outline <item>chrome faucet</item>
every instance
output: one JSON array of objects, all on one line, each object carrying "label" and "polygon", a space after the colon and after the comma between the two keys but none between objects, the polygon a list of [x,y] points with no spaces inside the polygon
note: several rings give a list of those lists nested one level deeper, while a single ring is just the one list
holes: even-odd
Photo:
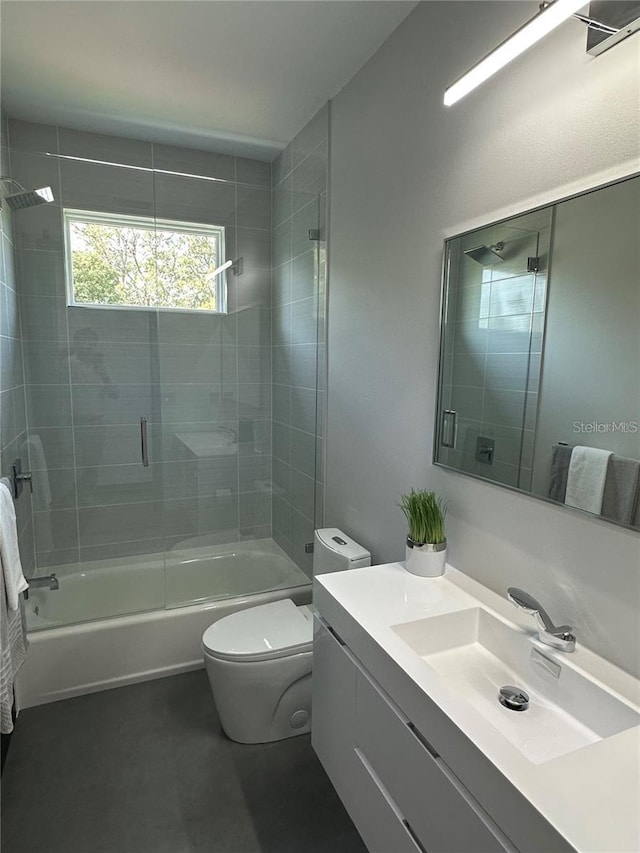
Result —
[{"label": "chrome faucet", "polygon": [[576,644],[576,638],[573,627],[567,625],[555,626],[542,606],[529,594],[521,589],[510,587],[507,591],[507,597],[509,601],[526,612],[534,616],[540,628],[539,638],[542,643],[559,650],[566,652],[574,652]]},{"label": "chrome faucet", "polygon": [[[51,590],[59,590],[59,582],[55,573],[51,573],[50,575],[39,577],[34,577],[28,580],[29,588],[47,587]],[[29,593],[29,589],[24,592],[24,599],[28,601]]]}]

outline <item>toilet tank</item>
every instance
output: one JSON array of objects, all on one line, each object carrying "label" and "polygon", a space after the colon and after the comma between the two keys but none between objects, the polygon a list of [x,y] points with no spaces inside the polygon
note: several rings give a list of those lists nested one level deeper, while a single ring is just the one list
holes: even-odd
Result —
[{"label": "toilet tank", "polygon": [[337,528],[326,528],[315,531],[314,542],[313,575],[320,574],[367,566],[371,566],[371,553],[365,549]]}]

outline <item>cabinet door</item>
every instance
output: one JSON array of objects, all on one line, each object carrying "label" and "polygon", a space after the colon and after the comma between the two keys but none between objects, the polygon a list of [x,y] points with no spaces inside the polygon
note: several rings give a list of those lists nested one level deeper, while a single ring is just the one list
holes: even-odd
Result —
[{"label": "cabinet door", "polygon": [[516,849],[441,759],[415,731],[408,720],[368,676],[360,671],[357,686],[356,719],[356,743],[389,796],[397,805],[411,831],[429,853],[459,853],[464,850],[479,853],[514,853]]},{"label": "cabinet door", "polygon": [[312,745],[346,809],[363,839],[370,853],[423,853],[410,834],[396,806],[368,764],[366,758],[354,748],[355,736],[356,685],[359,665],[348,649],[317,616],[314,621],[314,641],[312,691]]},{"label": "cabinet door", "polygon": [[404,817],[362,752],[356,748],[353,753],[360,759],[355,778],[356,785],[349,810],[350,815],[370,853],[427,853],[412,833]]},{"label": "cabinet door", "polygon": [[311,741],[314,749],[340,797],[348,810],[349,799],[353,794],[357,769],[356,757],[353,751],[355,715],[355,698],[357,670],[345,648],[316,615],[314,622],[313,666],[312,683],[312,726]]}]

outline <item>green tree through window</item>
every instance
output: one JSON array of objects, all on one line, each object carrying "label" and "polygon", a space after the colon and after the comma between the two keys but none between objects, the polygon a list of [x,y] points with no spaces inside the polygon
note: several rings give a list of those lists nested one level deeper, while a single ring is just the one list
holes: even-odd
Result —
[{"label": "green tree through window", "polygon": [[211,277],[224,258],[224,228],[186,223],[172,223],[139,217],[121,217],[77,211],[65,211],[70,294],[74,304],[110,305],[219,311],[224,310],[223,276]]}]

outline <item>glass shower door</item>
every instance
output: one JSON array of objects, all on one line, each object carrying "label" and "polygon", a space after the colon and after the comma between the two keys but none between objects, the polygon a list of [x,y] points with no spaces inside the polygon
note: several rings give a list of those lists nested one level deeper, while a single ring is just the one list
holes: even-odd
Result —
[{"label": "glass shower door", "polygon": [[[15,234],[26,361],[30,463],[37,476],[34,516],[37,573],[56,572],[60,590],[35,589],[28,608],[32,627],[50,627],[296,584],[262,570],[291,560],[307,570],[315,509],[317,302],[318,244],[308,240],[308,230],[318,226],[317,193],[289,214],[289,266],[312,279],[297,278],[299,291],[288,299],[287,379],[277,398],[289,405],[277,414],[287,429],[286,458],[290,540],[273,543],[272,395],[271,167],[268,163],[57,128],[43,128],[25,151],[11,150],[21,178],[27,185],[45,180],[54,187],[55,202],[17,220]],[[225,553],[253,553],[243,564],[252,583],[239,586],[238,562],[225,564]],[[216,275],[217,268],[230,260],[239,266]],[[28,275],[38,261],[38,280]]]},{"label": "glass shower door", "polygon": [[[152,422],[147,444],[152,452],[160,401],[158,392],[157,313],[155,307],[121,307],[124,225],[143,220],[153,230],[154,202],[151,145],[60,129],[42,152],[17,155],[29,184],[29,169],[50,168],[56,201],[45,210],[46,222],[40,217],[24,218],[16,246],[25,262],[18,267],[24,325],[30,331],[25,340],[25,356],[29,371],[28,412],[30,461],[37,474],[34,500],[37,574],[56,572],[59,590],[37,589],[29,597],[27,609],[31,628],[41,628],[157,608],[164,603],[163,547],[165,534],[157,513],[163,497],[157,467],[142,465],[141,417]],[[41,264],[41,288],[32,296],[26,255],[34,249]],[[41,252],[41,234],[48,235],[48,252]]]},{"label": "glass shower door", "polygon": [[[269,166],[246,176],[236,172],[236,157],[202,156],[199,175],[156,174],[156,207],[158,218],[177,220],[188,217],[193,224],[217,229],[221,237],[213,270],[203,280],[215,299],[209,310],[159,311],[159,354],[162,383],[162,448],[165,470],[166,603],[169,607],[254,591],[260,584],[259,574],[248,587],[230,556],[247,548],[247,543],[271,539],[270,480],[271,476],[270,433],[271,402],[270,369],[271,196]],[[167,168],[177,171],[174,151],[166,150]],[[216,275],[216,270],[229,261],[234,265]]]},{"label": "glass shower door", "polygon": [[[83,618],[95,618],[156,609],[164,605],[163,547],[164,543],[162,470],[157,458],[157,440],[161,409],[158,349],[158,318],[152,292],[146,292],[154,274],[154,189],[151,146],[132,142],[123,149],[103,152],[105,163],[67,157],[67,152],[77,152],[80,142],[96,145],[94,136],[84,140],[61,132],[61,190],[68,266],[72,269],[68,295],[69,372],[71,387],[80,568],[86,581],[90,603]],[[95,156],[96,151],[79,149]]]}]

